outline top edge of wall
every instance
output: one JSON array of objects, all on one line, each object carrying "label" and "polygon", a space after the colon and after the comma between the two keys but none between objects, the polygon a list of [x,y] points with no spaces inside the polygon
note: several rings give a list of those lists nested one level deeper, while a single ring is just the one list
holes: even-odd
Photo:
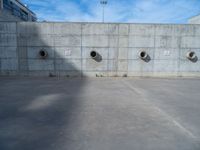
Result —
[{"label": "top edge of wall", "polygon": [[1,24],[1,22],[6,23],[50,23],[54,24],[52,23],[68,24],[72,23],[81,24],[134,24],[138,25],[136,24],[141,25],[178,25],[176,26],[181,25],[193,26],[192,25],[198,26],[199,25],[200,27],[200,24],[186,24],[170,23],[128,23],[112,22],[103,22],[105,23],[101,22],[62,22],[50,21],[40,22],[42,21],[38,22],[33,22],[17,21],[0,21]]}]

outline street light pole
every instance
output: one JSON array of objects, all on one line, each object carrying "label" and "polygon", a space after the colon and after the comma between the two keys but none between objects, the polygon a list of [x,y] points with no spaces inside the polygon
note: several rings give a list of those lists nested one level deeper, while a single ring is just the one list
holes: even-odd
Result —
[{"label": "street light pole", "polygon": [[102,5],[102,11],[103,9],[102,16],[102,20],[103,24],[104,22],[105,18],[104,20],[105,16],[104,18],[105,14],[105,7],[107,4],[108,3],[107,0],[100,0],[100,4]]}]

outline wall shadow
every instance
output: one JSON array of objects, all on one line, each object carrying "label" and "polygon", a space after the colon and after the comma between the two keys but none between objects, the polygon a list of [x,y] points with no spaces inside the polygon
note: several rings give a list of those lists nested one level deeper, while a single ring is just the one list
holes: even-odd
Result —
[{"label": "wall shadow", "polygon": [[[79,112],[82,108],[82,97],[81,93],[85,83],[86,82],[84,78],[66,78],[71,76],[67,71],[63,71],[66,75],[60,78],[56,77],[51,78],[49,77],[42,77],[36,78],[32,77],[8,79],[9,78],[0,79],[1,84],[0,89],[0,130],[0,150],[53,150],[57,149],[62,150],[67,149],[71,150],[81,148],[80,142],[83,138],[78,133],[80,122]],[[54,57],[49,56],[45,59],[40,59],[42,65],[47,65],[43,67],[48,67],[49,63],[47,61],[55,63],[56,60],[55,55],[61,55],[55,52],[55,47],[49,45],[41,38],[41,34],[37,27],[33,25],[28,27],[26,23],[22,24],[18,23],[18,27],[20,24],[20,29],[25,31],[18,31],[18,50],[20,59],[19,60],[19,73],[23,73],[24,76],[28,76],[35,71],[30,70],[30,63],[35,63],[34,60],[28,60],[28,49],[32,48],[40,51],[41,47],[45,49],[48,48],[48,51],[54,52]],[[81,70],[77,68],[66,59],[62,59],[62,66],[68,66],[74,73],[81,74]],[[30,39],[32,36],[38,40],[42,46],[31,46]],[[57,76],[61,73],[53,66],[55,70],[46,70],[49,74],[49,76]],[[20,47],[20,42],[24,42],[27,44]],[[36,71],[36,75],[40,73],[40,71]],[[31,31],[31,34],[25,34]]]}]

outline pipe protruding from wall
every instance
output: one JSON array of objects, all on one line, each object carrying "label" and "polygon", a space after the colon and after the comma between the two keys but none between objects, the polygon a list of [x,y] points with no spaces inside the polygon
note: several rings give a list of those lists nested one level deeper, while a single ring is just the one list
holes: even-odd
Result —
[{"label": "pipe protruding from wall", "polygon": [[47,58],[48,54],[48,52],[44,49],[43,49],[39,51],[39,54],[40,58],[44,59]]},{"label": "pipe protruding from wall", "polygon": [[90,57],[96,61],[98,62],[102,61],[102,57],[99,53],[95,51],[91,51],[90,53]]},{"label": "pipe protruding from wall", "polygon": [[139,57],[143,60],[146,60],[148,57],[148,55],[146,51],[142,51],[139,53]]},{"label": "pipe protruding from wall", "polygon": [[188,53],[187,51],[186,57],[190,60],[195,60],[196,56],[197,57],[195,52],[193,51],[189,51]]}]

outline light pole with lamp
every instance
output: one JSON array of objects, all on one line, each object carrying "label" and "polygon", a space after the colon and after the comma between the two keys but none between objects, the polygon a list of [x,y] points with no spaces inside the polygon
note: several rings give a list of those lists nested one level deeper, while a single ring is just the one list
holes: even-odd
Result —
[{"label": "light pole with lamp", "polygon": [[102,14],[103,12],[102,17],[102,22],[104,22],[104,17],[105,19],[104,14],[105,16],[104,10],[105,12],[105,6],[107,5],[108,1],[106,0],[100,0],[100,4],[102,5],[103,10]]}]

